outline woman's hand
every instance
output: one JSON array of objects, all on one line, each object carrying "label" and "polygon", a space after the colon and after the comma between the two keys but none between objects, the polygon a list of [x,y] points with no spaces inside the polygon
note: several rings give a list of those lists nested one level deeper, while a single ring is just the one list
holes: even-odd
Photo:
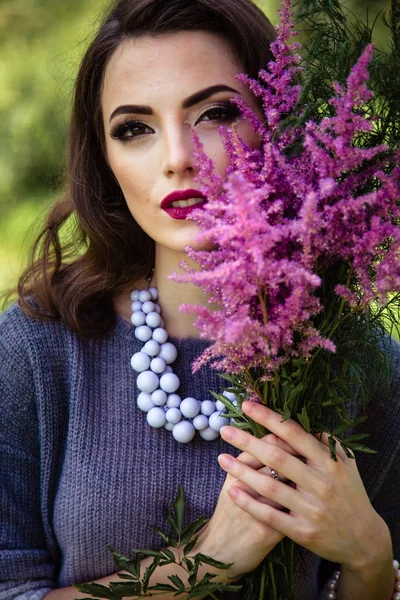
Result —
[{"label": "woman's hand", "polygon": [[[371,565],[391,555],[390,533],[385,523],[372,507],[362,482],[354,459],[347,458],[341,447],[337,447],[337,462],[331,459],[326,435],[320,440],[305,432],[303,428],[292,420],[281,422],[281,415],[257,403],[243,402],[243,411],[254,420],[261,424],[292,447],[303,460],[277,445],[266,444],[241,430],[231,427],[225,427],[220,431],[224,440],[244,451],[262,464],[267,465],[295,484],[294,488],[267,475],[261,470],[252,468],[250,464],[227,455],[220,455],[220,464],[230,475],[240,481],[242,485],[231,484],[227,492],[236,505],[265,527],[265,533],[274,539],[273,531],[278,532],[323,558],[338,563],[354,571],[361,571]],[[260,496],[273,501],[288,509],[288,514],[260,500]],[[243,490],[243,483],[249,487]]]},{"label": "woman's hand", "polygon": [[[242,510],[230,497],[229,490],[233,487],[242,491],[260,505],[272,505],[277,512],[283,508],[271,499],[262,496],[247,485],[228,474],[220,493],[219,499],[213,515],[207,525],[200,534],[198,542],[192,553],[199,552],[226,563],[234,563],[227,575],[233,578],[253,570],[284,536],[273,528],[254,517],[248,512]],[[270,478],[267,467],[257,459],[243,452],[235,461],[241,465],[260,475]],[[273,434],[269,434],[258,442],[264,446],[277,446],[288,455],[295,454],[292,448]]]}]

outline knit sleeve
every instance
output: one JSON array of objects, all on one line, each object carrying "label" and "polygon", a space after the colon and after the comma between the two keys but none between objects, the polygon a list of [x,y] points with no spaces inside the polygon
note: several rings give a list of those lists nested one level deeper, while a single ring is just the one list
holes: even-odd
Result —
[{"label": "knit sleeve", "polygon": [[46,545],[42,524],[40,502],[40,450],[33,373],[27,350],[24,326],[19,310],[12,309],[0,316],[0,600],[40,600],[55,587],[54,576],[55,568]]},{"label": "knit sleeve", "polygon": [[388,449],[388,455],[385,463],[391,466],[385,472],[385,478],[374,500],[374,505],[377,511],[384,519],[388,525],[391,532],[394,555],[400,561],[400,345],[395,339],[390,340],[391,370],[391,395],[390,400],[385,409],[385,429],[381,431],[381,435],[384,442],[385,450]]}]

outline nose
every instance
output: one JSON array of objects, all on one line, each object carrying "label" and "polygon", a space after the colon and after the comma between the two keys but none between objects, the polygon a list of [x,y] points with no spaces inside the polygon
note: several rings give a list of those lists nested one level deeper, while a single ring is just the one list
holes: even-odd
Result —
[{"label": "nose", "polygon": [[186,174],[191,174],[194,172],[193,155],[193,145],[191,132],[189,127],[185,123],[174,124],[165,130],[164,136],[163,153],[162,161],[163,163],[163,173],[166,177],[170,178],[174,176],[182,176]]}]

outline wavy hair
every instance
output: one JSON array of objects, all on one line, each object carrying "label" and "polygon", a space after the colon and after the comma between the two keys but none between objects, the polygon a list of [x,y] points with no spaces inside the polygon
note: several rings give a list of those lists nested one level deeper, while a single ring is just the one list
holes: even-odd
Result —
[{"label": "wavy hair", "polygon": [[113,303],[115,297],[149,272],[154,262],[154,242],[136,223],[128,209],[121,190],[105,159],[105,140],[101,110],[101,92],[105,68],[111,56],[123,40],[145,35],[158,35],[185,30],[197,30],[211,32],[223,37],[246,73],[255,77],[271,58],[270,43],[276,36],[274,28],[259,8],[249,0],[119,0],[110,9],[84,56],[77,75],[69,134],[65,194],[56,201],[48,213],[43,229],[34,243],[29,264],[19,279],[17,290],[20,307],[29,315],[44,319],[62,319],[70,329],[82,335],[103,334],[113,326],[115,318]]}]

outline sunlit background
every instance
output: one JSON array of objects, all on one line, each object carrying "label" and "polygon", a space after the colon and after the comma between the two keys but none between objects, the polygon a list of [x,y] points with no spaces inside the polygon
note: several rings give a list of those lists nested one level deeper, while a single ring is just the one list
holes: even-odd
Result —
[{"label": "sunlit background", "polygon": [[[96,27],[97,20],[107,4],[104,0],[0,0],[0,191],[0,292],[15,285],[29,248],[38,230],[40,218],[59,192],[62,179],[63,163],[73,82],[81,55]],[[356,15],[365,14],[370,21],[380,12],[390,8],[390,0],[373,1],[349,0],[346,4]],[[279,0],[261,0],[257,2],[275,24]],[[384,44],[385,28],[379,24],[376,35],[379,42]]]}]

